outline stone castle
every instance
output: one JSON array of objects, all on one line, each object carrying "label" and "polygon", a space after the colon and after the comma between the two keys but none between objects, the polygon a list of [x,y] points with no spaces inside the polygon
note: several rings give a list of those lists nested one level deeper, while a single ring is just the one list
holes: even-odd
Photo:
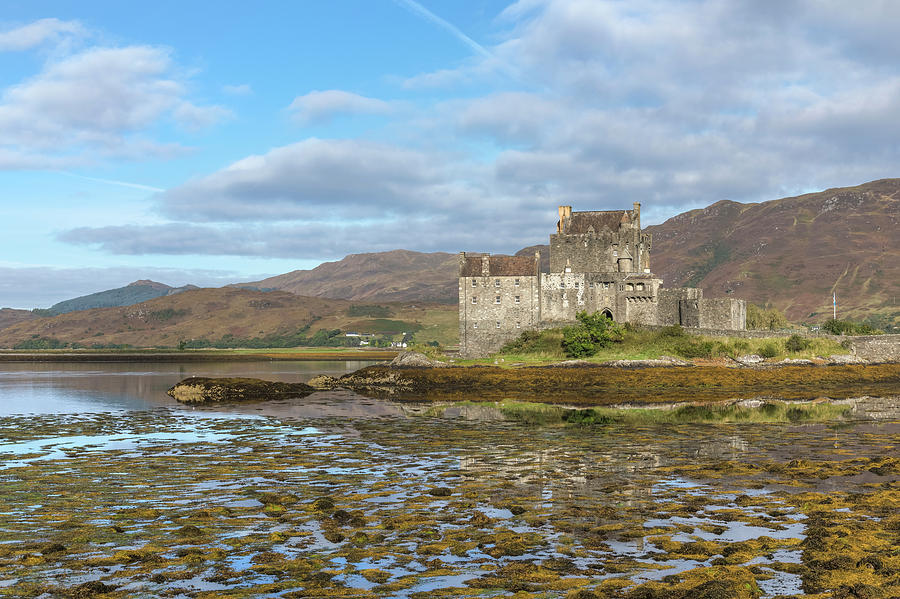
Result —
[{"label": "stone castle", "polygon": [[663,288],[662,281],[651,273],[649,256],[652,242],[650,234],[642,232],[640,224],[640,204],[635,202],[631,210],[573,212],[570,206],[560,206],[556,233],[550,235],[550,272],[541,272],[539,256],[495,256],[462,252],[459,256],[459,330],[461,355],[480,356],[493,352],[525,331],[562,326],[575,322],[578,311],[602,312],[615,321],[646,325],[671,325],[726,330],[744,330],[746,326],[746,303],[741,299],[705,299],[699,288]]}]

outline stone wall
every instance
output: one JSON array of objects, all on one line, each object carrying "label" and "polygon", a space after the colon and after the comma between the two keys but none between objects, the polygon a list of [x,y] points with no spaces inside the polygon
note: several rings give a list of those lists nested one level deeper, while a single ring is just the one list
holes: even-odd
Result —
[{"label": "stone wall", "polygon": [[872,336],[833,337],[836,339],[846,340],[850,342],[853,353],[859,357],[873,361],[900,361],[900,335],[878,335]]},{"label": "stone wall", "polygon": [[746,301],[728,298],[722,299],[704,299],[699,300],[700,318],[699,326],[703,328],[737,330],[746,330]]},{"label": "stone wall", "polygon": [[536,328],[540,318],[540,301],[537,276],[490,276],[486,277],[459,277],[460,345],[462,354],[474,356],[487,354],[496,351],[505,343],[517,337],[522,331]]}]

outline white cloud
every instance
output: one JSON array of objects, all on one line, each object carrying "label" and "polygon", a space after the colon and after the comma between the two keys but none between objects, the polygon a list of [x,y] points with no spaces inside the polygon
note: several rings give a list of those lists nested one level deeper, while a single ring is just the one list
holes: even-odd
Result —
[{"label": "white cloud", "polygon": [[46,43],[57,42],[66,36],[81,37],[86,33],[82,25],[76,21],[64,21],[54,18],[45,18],[23,26],[5,31],[0,31],[0,51],[21,51],[31,49]]},{"label": "white cloud", "polygon": [[404,143],[310,139],[249,157],[157,196],[161,213],[175,221],[226,223],[226,235],[218,235],[215,226],[172,223],[157,229],[82,229],[64,238],[118,253],[225,253],[313,257],[388,248],[509,251],[546,238],[558,203],[586,209],[617,209],[639,200],[656,219],[718,200],[755,201],[898,175],[900,127],[900,38],[889,31],[900,16],[900,3],[876,0],[862,4],[792,0],[786,2],[522,0],[509,7],[496,22],[495,44],[458,65],[400,80],[404,87],[447,85],[447,91],[437,100],[421,100],[418,109],[338,90],[316,91],[297,98],[290,108],[303,123],[323,123],[339,114],[382,114],[392,117],[385,132]]},{"label": "white cloud", "polygon": [[188,128],[208,126],[230,115],[223,107],[198,105],[189,100],[185,82],[175,74],[176,68],[168,50],[147,46],[130,46],[118,48],[92,48],[51,61],[34,77],[7,88],[0,95],[0,149],[12,158],[7,163],[34,164],[35,168],[84,163],[86,156],[116,156],[155,155],[171,153],[173,147],[141,137],[162,119],[169,118]]},{"label": "white cloud", "polygon": [[341,90],[327,90],[321,91],[315,90],[304,95],[296,97],[288,108],[294,119],[303,124],[321,124],[329,121],[337,115],[348,114],[387,114],[393,111],[394,107],[391,103],[381,100],[367,97]]}]

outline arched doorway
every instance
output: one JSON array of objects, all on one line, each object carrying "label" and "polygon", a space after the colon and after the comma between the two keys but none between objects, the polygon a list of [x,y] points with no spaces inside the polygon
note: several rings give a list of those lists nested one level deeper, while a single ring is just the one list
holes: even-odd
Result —
[{"label": "arched doorway", "polygon": [[603,309],[605,310],[602,310],[601,314],[605,316],[610,320],[614,320],[612,312],[608,309]]}]

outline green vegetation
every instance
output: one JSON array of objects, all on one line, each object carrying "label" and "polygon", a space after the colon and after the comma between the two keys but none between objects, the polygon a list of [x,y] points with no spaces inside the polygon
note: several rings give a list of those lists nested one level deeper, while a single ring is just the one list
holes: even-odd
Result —
[{"label": "green vegetation", "polygon": [[[619,328],[621,332],[618,340],[597,348],[590,361],[598,362],[629,359],[654,359],[669,356],[691,359],[737,358],[744,355],[756,354],[765,358],[809,358],[847,353],[847,349],[833,340],[824,338],[807,338],[797,335],[787,338],[762,338],[752,339],[690,335],[677,325],[654,330],[637,327],[627,324]],[[565,338],[564,328],[540,331],[526,331],[516,339],[505,345],[495,357],[483,360],[482,363],[502,359],[502,364],[513,363],[538,364],[559,361],[568,357],[563,345]]]},{"label": "green vegetation", "polygon": [[703,245],[698,250],[706,255],[706,259],[703,263],[694,264],[692,269],[694,273],[685,283],[685,286],[692,287],[699,286],[705,277],[717,267],[728,262],[731,256],[731,249],[723,239]]},{"label": "green vegetation", "polygon": [[877,330],[866,324],[862,323],[858,323],[848,320],[844,320],[828,319],[822,326],[822,330],[835,335],[872,335],[883,334],[883,331]]},{"label": "green vegetation", "polygon": [[[512,401],[505,400],[493,404],[507,419],[534,425],[555,425],[588,426],[656,424],[713,423],[749,422],[772,423],[817,422],[846,419],[852,410],[849,406],[826,403],[796,403],[780,401],[769,401],[757,407],[749,407],[738,404],[685,405],[674,409],[628,408],[608,408],[596,407],[579,409],[550,404]],[[476,402],[467,402],[471,406],[483,405]]]},{"label": "green vegetation", "polygon": [[359,317],[386,318],[391,316],[393,312],[389,306],[360,304],[358,305],[351,305],[347,311],[348,316]]},{"label": "green vegetation", "polygon": [[589,315],[585,310],[575,314],[579,324],[574,326],[566,327],[563,331],[562,347],[568,357],[573,358],[581,358],[594,356],[601,349],[607,347],[614,342],[621,342],[623,338],[623,332],[622,327],[603,314],[596,312]]},{"label": "green vegetation", "polygon": [[789,323],[783,313],[774,307],[762,307],[747,303],[747,312],[746,325],[748,330],[776,330],[789,328]]},{"label": "green vegetation", "polygon": [[148,320],[154,320],[159,322],[163,322],[190,314],[191,311],[187,309],[180,309],[166,308],[159,310],[149,312],[147,316]]},{"label": "green vegetation", "polygon": [[63,349],[69,347],[69,344],[55,338],[34,335],[32,338],[25,340],[15,345],[12,349],[21,350],[36,350],[59,349]]}]

